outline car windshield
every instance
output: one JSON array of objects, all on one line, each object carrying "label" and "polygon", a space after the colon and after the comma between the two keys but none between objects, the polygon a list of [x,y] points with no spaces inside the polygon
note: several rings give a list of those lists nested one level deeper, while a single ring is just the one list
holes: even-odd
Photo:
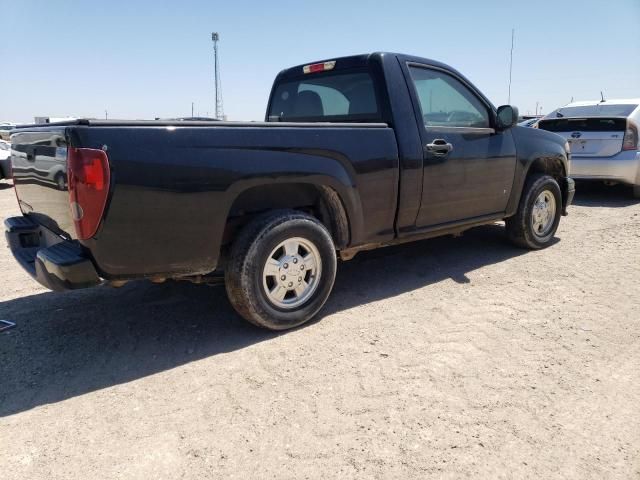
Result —
[{"label": "car windshield", "polygon": [[302,121],[319,122],[379,121],[380,116],[372,76],[368,73],[337,73],[312,75],[281,83],[276,88],[272,97],[269,115],[269,121]]},{"label": "car windshield", "polygon": [[624,117],[629,116],[638,105],[636,104],[598,104],[596,105],[565,107],[560,108],[550,113],[546,118],[581,117]]}]

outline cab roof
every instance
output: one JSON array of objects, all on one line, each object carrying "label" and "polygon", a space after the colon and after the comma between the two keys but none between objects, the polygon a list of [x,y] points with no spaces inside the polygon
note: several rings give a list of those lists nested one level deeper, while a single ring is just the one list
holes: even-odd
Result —
[{"label": "cab roof", "polygon": [[280,72],[276,78],[279,80],[286,78],[298,77],[304,75],[303,68],[308,65],[312,65],[330,62],[336,62],[335,66],[332,70],[337,70],[353,68],[360,68],[369,66],[371,61],[380,61],[385,57],[394,57],[403,62],[412,62],[439,67],[453,72],[462,77],[462,74],[455,69],[441,62],[427,58],[392,52],[374,52],[349,56],[328,58],[326,59],[308,62],[285,69]]}]

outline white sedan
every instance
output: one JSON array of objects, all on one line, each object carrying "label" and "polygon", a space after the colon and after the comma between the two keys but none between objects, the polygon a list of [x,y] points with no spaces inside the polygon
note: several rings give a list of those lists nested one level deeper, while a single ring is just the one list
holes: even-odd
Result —
[{"label": "white sedan", "polygon": [[566,138],[571,148],[571,177],[575,179],[599,180],[616,183],[623,183],[633,186],[634,197],[640,198],[640,157],[639,136],[640,114],[640,98],[635,99],[575,102],[553,111],[538,123],[538,128],[554,132]]}]

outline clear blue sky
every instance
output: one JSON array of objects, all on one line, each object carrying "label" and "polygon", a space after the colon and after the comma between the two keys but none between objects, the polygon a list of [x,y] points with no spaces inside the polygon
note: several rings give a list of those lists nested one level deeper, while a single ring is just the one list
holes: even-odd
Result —
[{"label": "clear blue sky", "polygon": [[598,99],[602,89],[608,98],[640,97],[640,0],[581,1],[457,1],[398,0],[386,2],[346,0],[297,1],[131,0],[0,0],[2,39],[0,43],[0,121],[32,122],[34,115],[103,117],[106,109],[110,118],[144,118],[189,116],[193,100],[197,114],[213,113],[213,62],[210,32],[221,32],[221,63],[225,113],[233,120],[262,120],[273,77],[284,67],[319,59],[382,50],[409,53],[440,60],[462,70],[497,106],[507,102],[508,73],[511,27],[516,29],[511,102],[523,113],[534,111],[537,100],[546,112],[571,100]]}]

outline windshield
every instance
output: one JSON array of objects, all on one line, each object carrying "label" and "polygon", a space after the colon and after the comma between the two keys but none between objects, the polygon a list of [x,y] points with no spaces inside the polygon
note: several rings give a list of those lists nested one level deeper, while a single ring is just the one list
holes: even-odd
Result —
[{"label": "windshield", "polygon": [[273,121],[343,122],[356,121],[362,122],[369,121],[380,121],[380,115],[373,80],[369,73],[337,73],[313,75],[281,83],[276,88],[272,97],[268,120]]},{"label": "windshield", "polygon": [[624,117],[629,116],[638,105],[636,104],[597,104],[597,105],[566,107],[560,108],[552,112],[544,118],[582,117]]}]

